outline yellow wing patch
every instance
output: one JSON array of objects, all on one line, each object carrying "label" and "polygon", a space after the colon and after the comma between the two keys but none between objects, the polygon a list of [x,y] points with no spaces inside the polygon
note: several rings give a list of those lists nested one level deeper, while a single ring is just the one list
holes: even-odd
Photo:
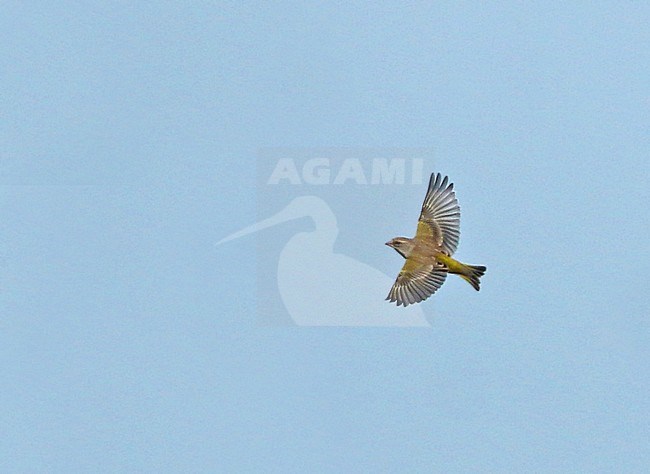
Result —
[{"label": "yellow wing patch", "polygon": [[402,268],[399,273],[401,275],[409,275],[422,268],[422,264],[416,261],[415,259],[411,258],[407,258]]},{"label": "yellow wing patch", "polygon": [[442,245],[443,239],[442,234],[437,224],[433,221],[423,219],[419,219],[418,225],[415,237],[416,240],[432,240],[435,245],[438,246]]}]

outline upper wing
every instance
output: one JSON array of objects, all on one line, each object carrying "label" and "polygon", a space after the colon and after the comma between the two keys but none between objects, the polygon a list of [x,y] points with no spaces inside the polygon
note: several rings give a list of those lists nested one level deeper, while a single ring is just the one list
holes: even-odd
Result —
[{"label": "upper wing", "polygon": [[399,274],[386,299],[401,305],[407,306],[411,304],[420,302],[426,299],[442,286],[446,278],[447,274],[443,267],[437,267],[431,264],[421,264],[411,259],[406,259],[405,263]]},{"label": "upper wing", "polygon": [[457,249],[460,235],[460,209],[453,188],[453,183],[448,185],[448,177],[444,177],[440,173],[431,175],[428,190],[423,203],[415,239],[432,238],[448,255],[452,255]]}]

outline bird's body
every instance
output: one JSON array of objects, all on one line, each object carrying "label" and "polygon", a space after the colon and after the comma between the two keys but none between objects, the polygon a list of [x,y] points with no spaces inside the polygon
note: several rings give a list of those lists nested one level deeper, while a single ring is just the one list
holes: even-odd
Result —
[{"label": "bird's body", "polygon": [[453,190],[453,184],[448,184],[448,177],[443,178],[440,173],[436,175],[432,174],[418,223],[415,238],[397,237],[386,243],[404,257],[406,261],[386,299],[404,306],[423,301],[433,294],[444,282],[448,273],[457,274],[468,282],[478,291],[480,287],[480,277],[486,272],[486,267],[464,264],[451,257],[457,248],[460,234],[460,209]]}]

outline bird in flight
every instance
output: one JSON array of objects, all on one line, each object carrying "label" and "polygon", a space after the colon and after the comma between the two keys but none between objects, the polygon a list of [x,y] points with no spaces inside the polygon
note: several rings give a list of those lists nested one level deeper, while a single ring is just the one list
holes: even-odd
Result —
[{"label": "bird in flight", "polygon": [[449,273],[457,274],[471,285],[476,291],[480,289],[480,277],[484,275],[487,267],[463,264],[452,257],[457,248],[460,235],[460,209],[453,188],[453,183],[448,183],[448,177],[439,173],[431,176],[427,192],[421,210],[415,238],[397,237],[386,243],[406,259],[404,264],[386,299],[401,305],[406,306],[423,301],[433,294],[441,287]]}]

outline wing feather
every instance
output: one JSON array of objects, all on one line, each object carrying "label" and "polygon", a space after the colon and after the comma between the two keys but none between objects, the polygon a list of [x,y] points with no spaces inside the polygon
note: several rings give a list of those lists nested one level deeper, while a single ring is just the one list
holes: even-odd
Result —
[{"label": "wing feather", "polygon": [[448,183],[448,177],[438,173],[431,175],[428,190],[423,203],[415,239],[433,239],[437,246],[449,255],[453,255],[457,249],[460,236],[460,209],[453,188],[453,183]]},{"label": "wing feather", "polygon": [[410,304],[418,303],[426,299],[437,291],[445,281],[447,274],[446,270],[442,267],[436,266],[429,264],[419,264],[411,259],[407,259],[388,295],[386,299],[399,305],[407,306]]}]

